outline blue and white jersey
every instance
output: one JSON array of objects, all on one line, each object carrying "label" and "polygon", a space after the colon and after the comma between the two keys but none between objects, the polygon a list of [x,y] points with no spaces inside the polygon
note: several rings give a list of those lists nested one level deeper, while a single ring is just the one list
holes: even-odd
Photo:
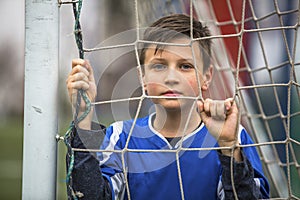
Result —
[{"label": "blue and white jersey", "polygon": [[[170,199],[174,200],[181,199],[181,187],[182,187],[185,199],[191,200],[196,199],[207,199],[211,200],[224,198],[221,179],[222,171],[222,166],[219,159],[217,150],[209,150],[205,148],[218,147],[218,144],[214,137],[210,135],[207,129],[203,124],[193,132],[187,135],[173,147],[170,144],[160,133],[154,130],[151,121],[153,114],[144,118],[138,119],[133,127],[133,120],[113,123],[106,131],[106,135],[101,148],[109,151],[98,153],[98,156],[103,176],[109,181],[115,199],[127,199],[127,193],[128,191],[132,200],[150,199],[161,200]],[[263,174],[260,160],[255,147],[242,148],[244,153],[250,162],[254,170],[256,186],[261,187],[267,182]],[[239,136],[240,144],[249,144],[253,143],[251,139],[244,129],[240,126]],[[196,150],[192,148],[204,148],[203,150]],[[128,181],[126,185],[126,178]]]}]

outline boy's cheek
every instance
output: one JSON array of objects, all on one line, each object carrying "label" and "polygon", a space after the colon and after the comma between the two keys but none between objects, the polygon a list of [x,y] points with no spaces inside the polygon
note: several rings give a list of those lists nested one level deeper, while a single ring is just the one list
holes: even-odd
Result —
[{"label": "boy's cheek", "polygon": [[[189,80],[189,84],[191,89],[192,89],[194,94],[196,95],[194,96],[198,96],[200,92],[199,90],[198,81],[196,80]],[[200,88],[201,90],[201,85]]]},{"label": "boy's cheek", "polygon": [[157,95],[159,87],[159,84],[153,83],[147,83],[146,85],[145,83],[145,88],[147,92],[148,95],[153,96]]}]

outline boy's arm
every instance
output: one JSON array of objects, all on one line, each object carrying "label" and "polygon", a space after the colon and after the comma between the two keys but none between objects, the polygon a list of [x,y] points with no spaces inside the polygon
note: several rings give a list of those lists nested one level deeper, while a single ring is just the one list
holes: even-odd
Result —
[{"label": "boy's arm", "polygon": [[[69,199],[72,199],[72,193],[75,193],[77,197],[81,197],[78,199],[95,199],[112,200],[112,192],[110,186],[108,182],[102,175],[101,170],[99,166],[99,162],[95,154],[89,152],[85,152],[75,151],[74,154],[74,168],[73,168],[70,181],[73,191],[68,187],[68,195]],[[99,149],[100,144],[103,139],[104,132],[104,128],[98,126],[97,131],[76,130],[76,128],[72,129],[72,133],[71,146],[74,148],[87,149],[85,148],[94,149]],[[67,157],[67,170],[70,162],[70,155],[68,152]]]},{"label": "boy's arm", "polygon": [[[97,159],[95,154],[87,152],[74,151],[74,159],[73,168],[70,180],[70,187],[67,188],[69,199],[72,199],[75,194],[80,199],[112,199],[112,192],[110,186],[107,180],[103,178],[98,159]],[[95,101],[96,93],[96,86],[92,68],[88,61],[81,59],[72,59],[72,69],[66,81],[70,100],[74,108],[78,109],[78,116],[81,116],[85,112],[86,106],[82,98],[80,101],[80,105],[77,105],[78,101],[77,96],[79,90],[83,90],[91,102]],[[72,148],[87,149],[99,149],[104,133],[105,128],[98,125],[98,127],[91,127],[93,126],[92,122],[93,108],[91,108],[91,112],[73,128],[69,142]],[[68,152],[66,160],[67,160],[67,169],[69,169],[70,159],[71,152]]]},{"label": "boy's arm", "polygon": [[[224,148],[219,151],[219,158],[222,165],[222,183],[225,194],[225,199],[234,199],[233,189],[231,179],[231,161],[232,152],[231,148],[235,146],[239,140],[238,129],[239,129],[238,118],[239,111],[235,102],[231,99],[227,99],[224,101],[217,101],[209,99],[205,99],[204,101],[199,101],[199,109],[201,118],[212,136],[217,140],[220,147],[231,147],[227,149]],[[261,168],[260,160],[254,147],[253,152],[246,157],[240,148],[235,148],[233,154],[233,171],[234,183],[239,199],[256,199],[268,196],[268,185],[267,181],[262,174],[262,169],[260,174],[256,172],[251,164],[252,163],[256,164],[256,170]],[[259,179],[261,179],[266,189],[258,187],[255,180]],[[251,159],[251,163],[249,161]]]},{"label": "boy's arm", "polygon": [[234,159],[233,162],[233,178],[234,184],[232,184],[231,162],[231,157],[223,155],[220,151],[219,154],[219,159],[221,163],[222,167],[222,185],[225,199],[231,200],[236,198],[233,191],[233,186],[234,186],[238,199],[265,199],[269,198],[268,194],[268,190],[269,190],[267,181],[265,177],[261,173],[256,171],[253,167],[250,162],[241,150],[241,155],[242,161],[237,163]]}]

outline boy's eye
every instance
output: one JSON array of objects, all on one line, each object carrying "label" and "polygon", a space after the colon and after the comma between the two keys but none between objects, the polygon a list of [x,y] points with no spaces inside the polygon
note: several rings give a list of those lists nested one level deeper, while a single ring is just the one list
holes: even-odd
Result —
[{"label": "boy's eye", "polygon": [[183,70],[187,70],[194,69],[193,65],[189,64],[182,64],[181,66],[180,64],[180,69]]},{"label": "boy's eye", "polygon": [[164,70],[166,67],[166,65],[160,64],[155,64],[151,65],[151,68],[157,70]]}]

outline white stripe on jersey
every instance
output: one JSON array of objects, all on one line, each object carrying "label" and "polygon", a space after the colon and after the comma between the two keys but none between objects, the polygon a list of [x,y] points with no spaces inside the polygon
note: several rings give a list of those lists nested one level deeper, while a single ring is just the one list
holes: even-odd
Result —
[{"label": "white stripe on jersey", "polygon": [[103,158],[104,159],[100,160],[100,165],[102,165],[109,159],[111,154],[113,154],[113,151],[119,139],[119,136],[122,132],[123,126],[123,122],[121,121],[119,121],[112,124],[113,130],[113,132],[110,138],[110,141],[108,145],[105,149],[105,150],[109,150],[112,152],[103,152]]}]

